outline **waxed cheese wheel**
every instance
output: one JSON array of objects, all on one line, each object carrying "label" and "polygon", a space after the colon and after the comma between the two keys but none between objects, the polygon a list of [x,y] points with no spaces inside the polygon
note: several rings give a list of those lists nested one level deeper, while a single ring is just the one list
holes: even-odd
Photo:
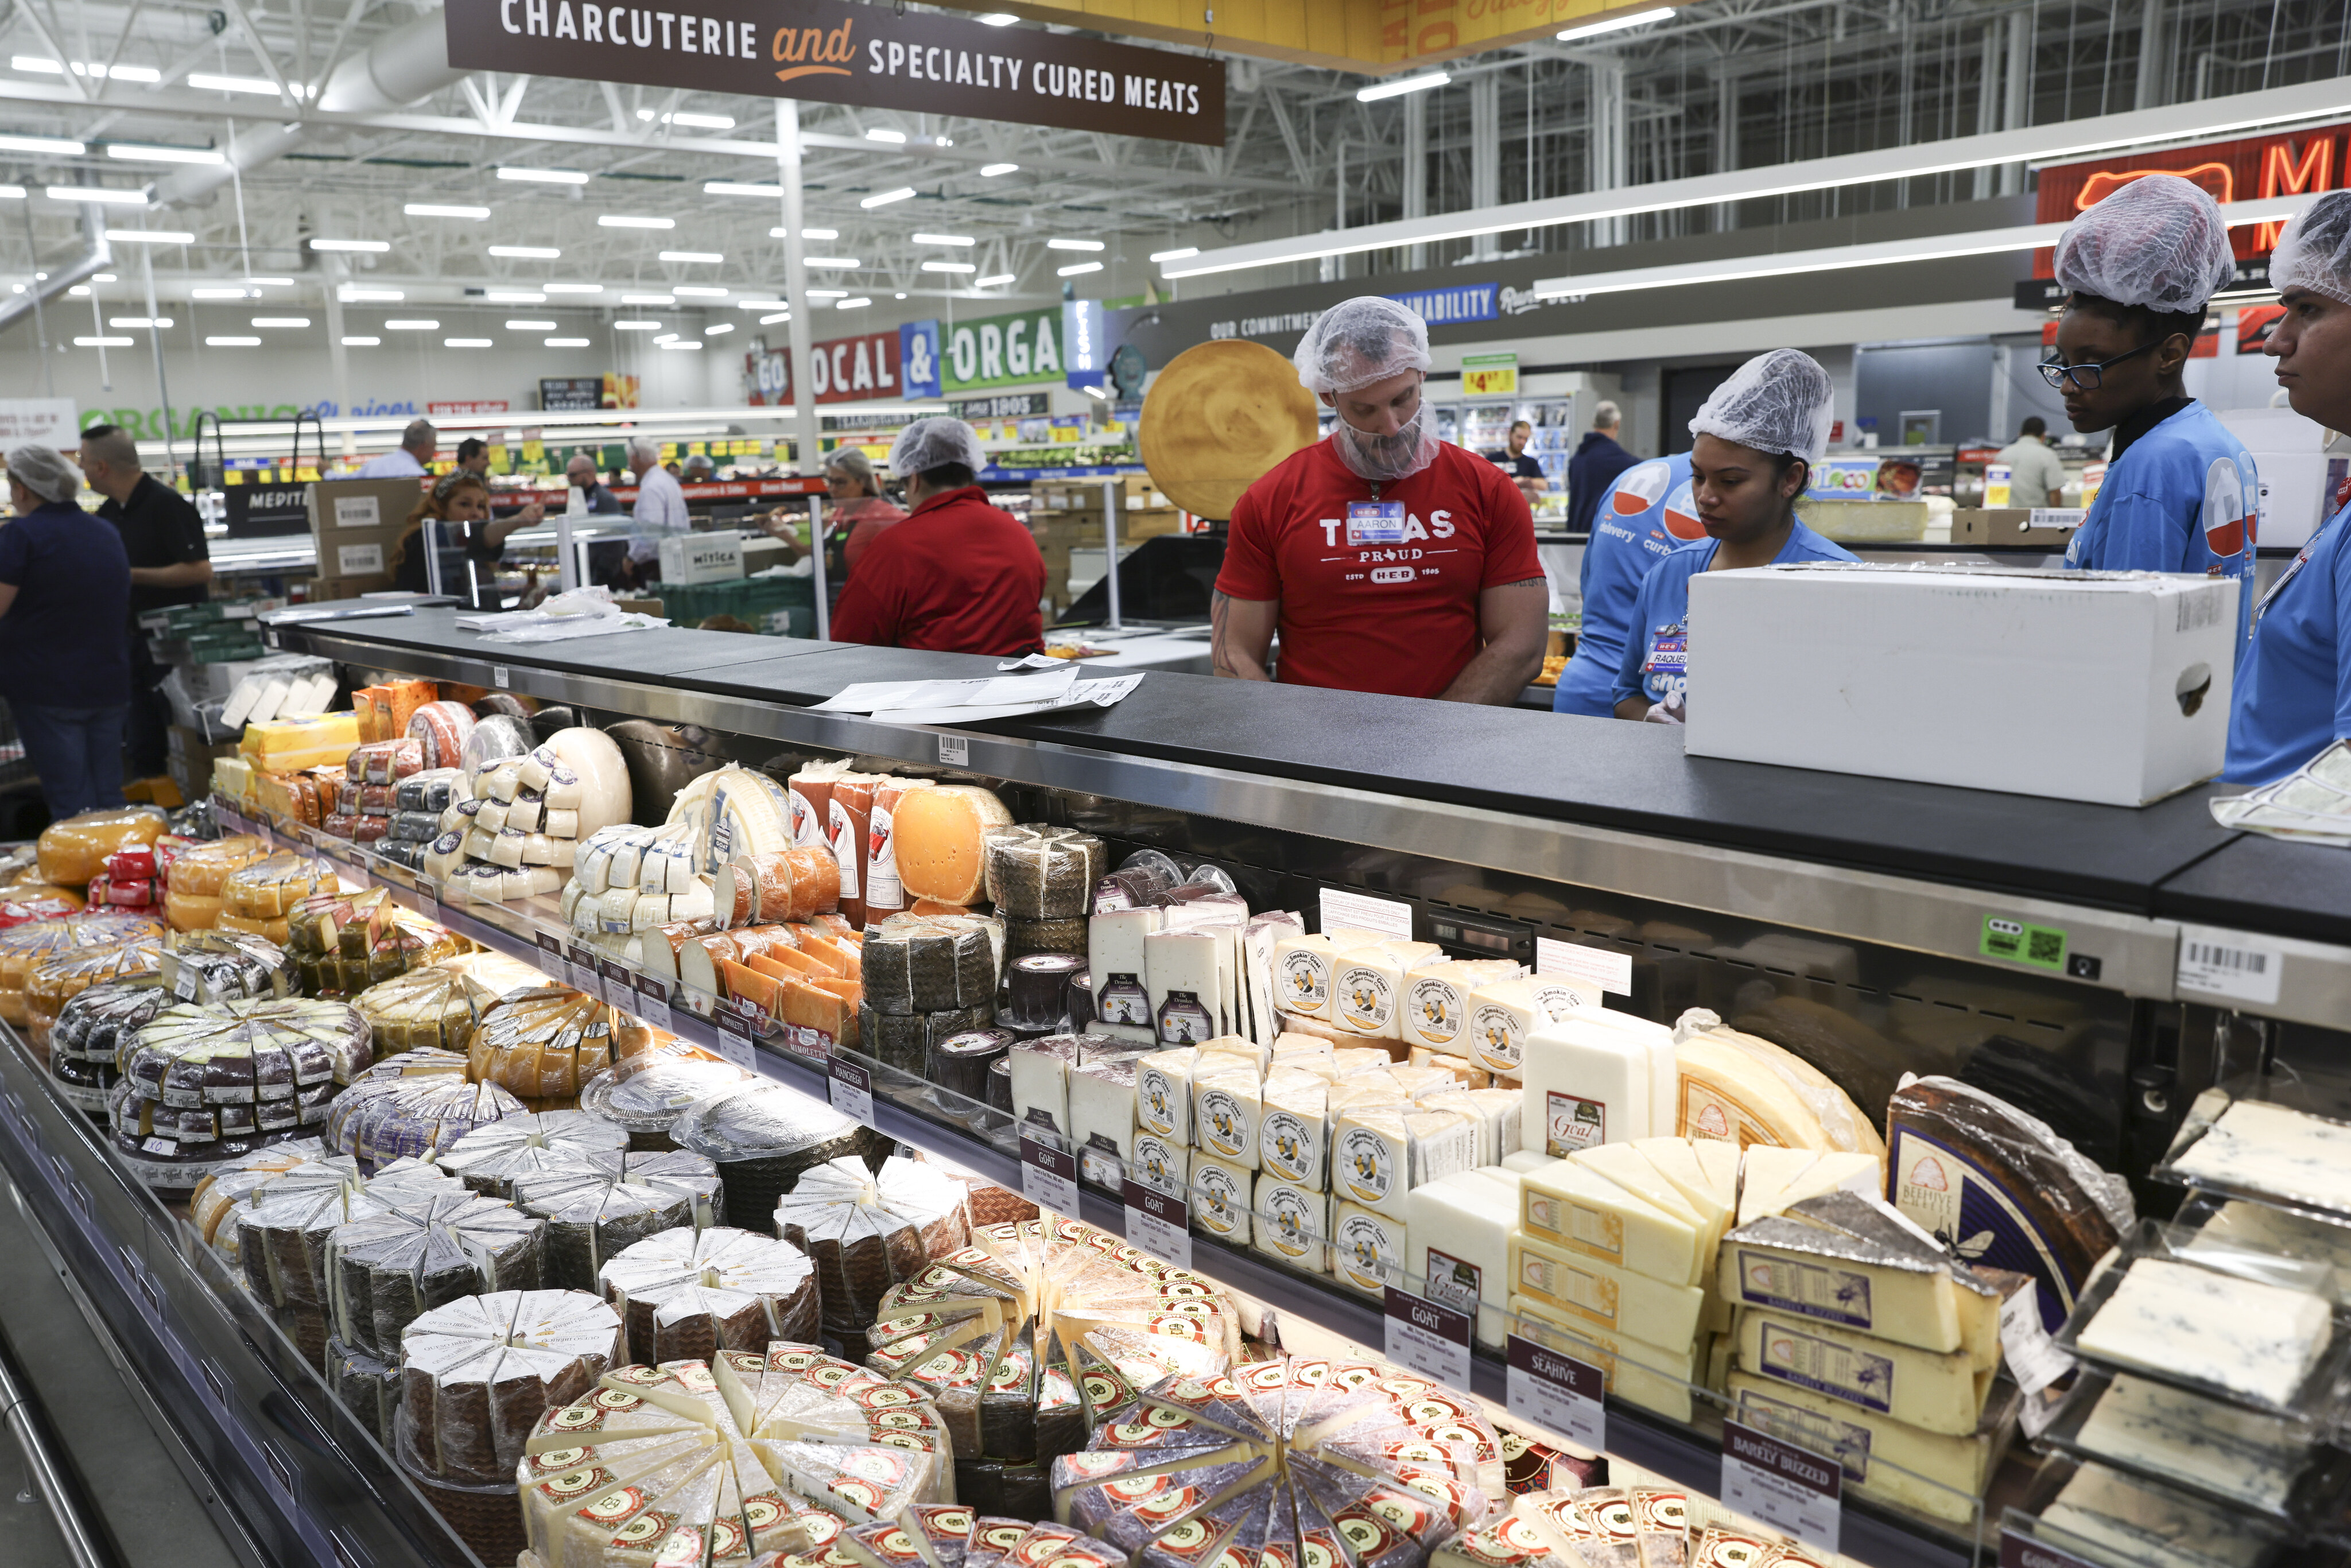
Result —
[{"label": "waxed cheese wheel", "polygon": [[463,761],[465,744],[478,721],[468,706],[457,702],[443,700],[423,704],[412,715],[405,735],[421,742],[421,762],[424,768],[457,768]]},{"label": "waxed cheese wheel", "polygon": [[909,897],[934,899],[967,906],[981,899],[985,890],[985,839],[988,829],[1011,826],[1010,812],[992,791],[972,785],[943,784],[902,794],[893,811],[893,828],[901,882]]},{"label": "waxed cheese wheel", "polygon": [[472,731],[465,738],[457,762],[466,772],[478,778],[487,765],[522,757],[533,749],[533,738],[528,722],[503,714],[477,718]]},{"label": "waxed cheese wheel", "polygon": [[352,1155],[366,1173],[402,1157],[425,1157],[452,1145],[477,1124],[526,1112],[517,1097],[496,1084],[475,1084],[465,1079],[466,1057],[436,1051],[415,1050],[378,1061],[331,1103],[325,1125],[324,1139],[333,1152]]},{"label": "waxed cheese wheel", "polygon": [[993,830],[985,835],[985,883],[987,896],[1008,921],[1066,921],[1084,919],[1097,878],[1108,872],[1108,850],[1100,838],[1066,828],[1025,824]]},{"label": "waxed cheese wheel", "polygon": [[573,777],[568,787],[559,789],[559,778],[554,766],[549,769],[550,782],[544,788],[546,805],[577,811],[577,836],[585,837],[607,826],[631,820],[632,797],[625,758],[616,744],[601,730],[582,727],[561,730],[548,738],[542,749],[552,752],[561,769]]},{"label": "waxed cheese wheel", "polygon": [[395,810],[402,811],[422,811],[437,813],[448,808],[455,799],[456,782],[461,776],[458,769],[445,768],[415,773],[398,781],[395,789]]},{"label": "waxed cheese wheel", "polygon": [[995,1010],[991,1003],[982,1003],[971,1007],[907,1014],[883,1014],[863,1005],[859,1011],[859,1049],[887,1065],[914,1075],[924,1075],[932,1051],[945,1040],[968,1032],[988,1030]]},{"label": "waxed cheese wheel", "polygon": [[242,865],[265,857],[269,852],[258,836],[236,835],[191,846],[172,857],[168,880],[171,891],[217,899],[229,874]]},{"label": "waxed cheese wheel", "polygon": [[603,1376],[627,1363],[619,1314],[591,1292],[522,1289],[452,1300],[413,1319],[400,1345],[399,1452],[426,1475],[449,1482],[504,1489],[506,1511],[513,1511],[513,1483],[528,1438],[544,1416],[590,1392]]},{"label": "waxed cheese wheel", "polygon": [[123,807],[89,811],[49,824],[38,836],[37,852],[41,879],[48,884],[82,887],[101,872],[108,856],[129,844],[152,844],[166,830],[165,817],[152,807]]},{"label": "waxed cheese wheel", "polygon": [[468,1051],[481,1014],[495,999],[482,986],[456,969],[436,966],[418,968],[364,988],[352,998],[352,1004],[370,1025],[377,1051],[387,1056],[427,1047],[461,1053]]},{"label": "waxed cheese wheel", "polygon": [[1053,1028],[1065,1017],[1072,977],[1086,968],[1086,958],[1074,953],[1036,952],[1014,955],[1006,970],[1006,1004],[1000,1020],[1012,1027],[1025,1029]]},{"label": "waxed cheese wheel", "polygon": [[63,1005],[51,1030],[49,1070],[61,1095],[87,1113],[102,1116],[107,1111],[107,1093],[119,1079],[120,1051],[139,1028],[174,1000],[156,976],[139,976],[90,986]]},{"label": "waxed cheese wheel", "polygon": [[576,1095],[584,1080],[624,1054],[623,1040],[638,1049],[651,1042],[648,1030],[621,1024],[613,1009],[599,999],[562,986],[546,985],[510,992],[485,1011],[469,1047],[469,1075],[478,1082],[496,1083],[521,1096],[541,1098]]},{"label": "waxed cheese wheel", "polygon": [[89,987],[101,982],[161,972],[162,939],[151,936],[128,941],[62,952],[31,967],[24,993],[26,1033],[37,1056],[46,1054],[52,1027],[63,1005]]},{"label": "waxed cheese wheel", "polygon": [[838,908],[841,885],[840,862],[824,846],[807,846],[777,852],[755,853],[718,868],[712,875],[714,911],[722,925],[732,927],[788,922],[807,922],[820,913]]},{"label": "waxed cheese wheel", "polygon": [[571,1153],[536,1174],[516,1177],[511,1187],[516,1207],[548,1222],[543,1277],[549,1285],[594,1291],[602,1263],[643,1239],[680,1227],[700,1229],[717,1223],[722,1187],[717,1171],[709,1158],[682,1151]]},{"label": "waxed cheese wheel", "polygon": [[382,1354],[400,1348],[404,1330],[434,1309],[466,1296],[538,1285],[542,1223],[502,1202],[458,1191],[337,1228],[329,1238],[329,1315],[334,1335],[347,1344]]}]

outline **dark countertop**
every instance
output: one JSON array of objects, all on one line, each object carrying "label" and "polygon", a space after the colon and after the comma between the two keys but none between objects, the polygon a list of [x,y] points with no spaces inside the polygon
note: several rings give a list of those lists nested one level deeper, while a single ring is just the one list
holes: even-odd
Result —
[{"label": "dark countertop", "polygon": [[[1154,673],[1117,707],[992,722],[978,729],[1130,755],[1380,791],[1892,874],[2351,943],[2351,884],[2330,852],[2241,838],[2211,821],[2204,787],[2138,810],[1684,756],[1678,735],[1659,726]],[[819,701],[858,681],[992,675],[995,659],[668,629],[543,645],[489,643],[453,627],[447,611],[424,611],[411,618],[339,622],[324,628],[344,637],[796,705]]]}]

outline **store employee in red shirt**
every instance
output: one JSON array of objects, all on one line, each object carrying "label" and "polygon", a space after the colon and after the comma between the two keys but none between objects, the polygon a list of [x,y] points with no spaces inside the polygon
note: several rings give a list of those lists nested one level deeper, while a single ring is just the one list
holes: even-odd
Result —
[{"label": "store employee in red shirt", "polygon": [[973,428],[958,419],[934,417],[914,421],[901,433],[891,452],[890,468],[904,478],[911,512],[868,544],[831,618],[831,635],[837,641],[980,654],[1008,655],[1040,651],[1043,646],[1040,605],[1047,572],[1029,530],[1007,513],[989,505],[975,477],[987,463]]},{"label": "store employee in red shirt", "polygon": [[[1339,415],[1331,436],[1294,455],[1253,484],[1234,508],[1227,550],[1212,602],[1214,671],[1238,678],[1496,705],[1511,704],[1540,668],[1547,635],[1549,599],[1526,497],[1492,463],[1435,437],[1420,386],[1430,362],[1426,326],[1420,316],[1384,298],[1359,298],[1332,308],[1307,333],[1295,357],[1301,382]],[[1280,630],[1278,673],[1269,675],[1269,653]]]}]

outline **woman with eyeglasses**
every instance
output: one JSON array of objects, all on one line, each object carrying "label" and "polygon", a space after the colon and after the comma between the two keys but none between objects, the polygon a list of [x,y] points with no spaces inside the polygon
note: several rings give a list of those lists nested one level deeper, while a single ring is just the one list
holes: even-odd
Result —
[{"label": "woman with eyeglasses", "polygon": [[2210,194],[2179,175],[2151,173],[2129,181],[2081,214],[2059,239],[2055,260],[2056,279],[2070,291],[2058,329],[2055,357],[2038,367],[2044,379],[2063,394],[2067,415],[2078,432],[2115,431],[2105,478],[2065,555],[2068,568],[2101,570],[2139,570],[2233,577],[2240,582],[2240,635],[2249,629],[2258,481],[2252,457],[2241,442],[2185,389],[2183,369],[2203,325],[2207,302],[2234,277],[2235,263],[2223,218]]},{"label": "woman with eyeglasses", "polygon": [[[2252,640],[2236,671],[2224,779],[2249,784],[2265,783],[2293,773],[2337,738],[2351,736],[2351,554],[2344,547],[2351,507],[2338,490],[2334,511],[2255,607]],[[2329,430],[2351,429],[2351,192],[2324,194],[2286,225],[2273,253],[2270,276],[2285,310],[2263,345],[2293,409]]]}]

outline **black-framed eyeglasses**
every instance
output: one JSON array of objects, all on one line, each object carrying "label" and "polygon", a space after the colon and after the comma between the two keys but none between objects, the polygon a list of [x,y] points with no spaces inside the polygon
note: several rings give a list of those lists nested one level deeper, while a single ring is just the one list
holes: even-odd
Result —
[{"label": "black-framed eyeglasses", "polygon": [[2099,390],[2104,371],[2157,348],[2163,340],[2159,339],[2140,346],[2104,362],[2068,366],[2055,361],[2042,361],[2036,366],[2045,382],[2053,389],[2062,389],[2069,381],[2076,389],[2086,392]]}]

